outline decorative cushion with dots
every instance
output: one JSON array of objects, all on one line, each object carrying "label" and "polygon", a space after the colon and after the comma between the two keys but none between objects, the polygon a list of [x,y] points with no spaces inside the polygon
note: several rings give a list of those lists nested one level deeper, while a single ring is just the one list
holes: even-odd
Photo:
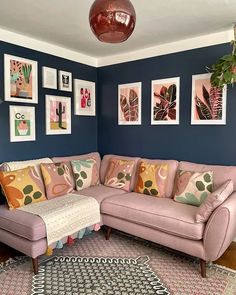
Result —
[{"label": "decorative cushion with dots", "polygon": [[98,167],[97,162],[96,160],[92,158],[87,158],[89,159],[72,160],[71,163],[72,168],[76,185],[76,189],[77,191],[99,184],[99,171]]},{"label": "decorative cushion with dots", "polygon": [[153,164],[142,161],[139,166],[138,175],[137,181],[135,189],[135,192],[150,195],[157,197],[165,197],[165,192],[168,176],[168,168],[169,168],[167,163],[157,164]]},{"label": "decorative cushion with dots", "polygon": [[40,177],[36,171],[34,167],[25,167],[27,168],[6,172],[0,172],[0,180],[3,192],[4,192],[10,210],[24,206],[33,203],[40,202],[46,200],[43,184]]},{"label": "decorative cushion with dots", "polygon": [[51,199],[60,196],[67,194],[73,191],[73,183],[71,177],[69,163],[41,163],[40,166],[45,186],[47,199]]},{"label": "decorative cushion with dots", "polygon": [[129,192],[131,184],[131,180],[134,170],[135,161],[115,158],[111,158],[108,165],[105,177],[104,185],[111,187],[116,188],[122,189]]},{"label": "decorative cushion with dots", "polygon": [[179,170],[176,176],[174,194],[174,200],[177,202],[183,203],[199,207],[211,193],[213,188],[213,171],[201,172],[187,171]]}]

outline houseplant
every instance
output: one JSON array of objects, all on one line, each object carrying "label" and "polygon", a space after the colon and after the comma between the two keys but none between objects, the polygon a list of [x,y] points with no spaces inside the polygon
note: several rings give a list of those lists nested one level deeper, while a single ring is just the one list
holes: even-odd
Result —
[{"label": "houseplant", "polygon": [[233,85],[236,81],[236,25],[234,25],[234,40],[230,41],[233,48],[231,54],[224,55],[223,57],[219,58],[219,59],[215,64],[214,63],[210,69],[212,73],[211,78],[211,82],[212,86],[217,87],[223,88],[224,86],[229,84]]}]

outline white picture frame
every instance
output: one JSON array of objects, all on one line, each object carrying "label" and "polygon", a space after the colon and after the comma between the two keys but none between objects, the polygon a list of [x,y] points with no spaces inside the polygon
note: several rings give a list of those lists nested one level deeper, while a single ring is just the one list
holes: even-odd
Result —
[{"label": "white picture frame", "polygon": [[77,79],[74,79],[74,113],[75,115],[86,116],[96,116],[96,87],[95,82]]},{"label": "white picture frame", "polygon": [[[217,87],[212,87],[210,81],[211,73],[204,74],[192,75],[192,87],[191,110],[191,125],[226,125],[226,114],[227,94],[227,90],[226,86],[222,89],[218,88],[219,92],[216,92]],[[219,109],[219,102],[221,106]]]},{"label": "white picture frame", "polygon": [[46,95],[45,100],[46,98],[45,108],[46,106],[46,135],[50,135],[71,134],[71,97],[67,97],[50,95]]},{"label": "white picture frame", "polygon": [[35,107],[24,106],[10,105],[9,108],[10,131],[10,142],[34,141],[35,141],[36,137],[35,132]]},{"label": "white picture frame", "polygon": [[57,89],[57,69],[44,66],[42,68],[42,87],[45,88],[53,89]]},{"label": "white picture frame", "polygon": [[[122,84],[118,85],[118,125],[141,125],[142,107],[142,83],[140,82],[134,82],[136,83],[132,83]],[[134,110],[134,112],[132,111],[130,110]]]},{"label": "white picture frame", "polygon": [[64,91],[71,92],[72,90],[72,73],[70,72],[68,72],[60,70],[58,74],[59,80],[59,89],[60,91]]},{"label": "white picture frame", "polygon": [[37,104],[38,102],[38,62],[20,57],[4,54],[4,73],[5,95],[5,101],[18,102]]},{"label": "white picture frame", "polygon": [[[151,81],[151,125],[179,125],[179,112],[180,104],[179,100],[180,94],[180,77],[175,77],[171,78],[161,79]],[[172,93],[172,100],[168,102],[168,98]]]}]

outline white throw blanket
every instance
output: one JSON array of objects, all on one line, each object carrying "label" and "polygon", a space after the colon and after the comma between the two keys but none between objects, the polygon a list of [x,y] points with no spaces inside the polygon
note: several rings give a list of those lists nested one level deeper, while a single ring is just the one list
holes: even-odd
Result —
[{"label": "white throw blanket", "polygon": [[38,203],[31,204],[17,209],[27,212],[40,216],[44,221],[46,226],[47,238],[48,245],[49,245],[77,232],[80,230],[93,225],[100,222],[100,211],[98,202],[94,198],[80,195],[76,194],[67,194],[67,195],[50,200]]}]

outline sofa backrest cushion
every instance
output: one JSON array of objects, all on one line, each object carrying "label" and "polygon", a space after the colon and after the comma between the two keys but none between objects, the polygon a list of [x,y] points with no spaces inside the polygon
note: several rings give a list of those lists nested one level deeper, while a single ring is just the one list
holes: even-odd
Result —
[{"label": "sofa backrest cushion", "polygon": [[[68,156],[62,157],[53,157],[52,160],[55,163],[66,162],[70,162],[72,160],[83,160],[91,158],[96,160],[97,164],[98,170],[100,170],[101,161],[100,154],[97,152],[93,152],[91,153],[79,155]],[[75,190],[76,186],[75,183],[72,168],[70,163],[70,172],[72,180],[73,187]]]},{"label": "sofa backrest cushion", "polygon": [[137,167],[138,161],[141,159],[138,157],[130,157],[117,155],[109,154],[104,156],[101,163],[100,176],[101,183],[104,183],[105,179],[105,177],[110,161],[111,158],[120,159],[125,160],[134,161],[134,167],[133,174],[131,178],[130,191],[133,191],[136,182],[137,174]]},{"label": "sofa backrest cushion", "polygon": [[209,171],[209,170],[213,171],[213,192],[229,179],[233,180],[234,188],[235,190],[236,186],[236,166],[226,166],[214,165],[198,164],[190,162],[181,161],[179,165],[179,169],[181,170],[185,170],[198,172],[202,172]]},{"label": "sofa backrest cushion", "polygon": [[175,177],[178,167],[179,162],[175,160],[171,160],[155,159],[143,159],[141,160],[151,164],[159,164],[157,165],[163,164],[167,164],[168,166],[168,176],[166,186],[166,191],[164,197],[170,198],[173,196],[173,192]]}]

